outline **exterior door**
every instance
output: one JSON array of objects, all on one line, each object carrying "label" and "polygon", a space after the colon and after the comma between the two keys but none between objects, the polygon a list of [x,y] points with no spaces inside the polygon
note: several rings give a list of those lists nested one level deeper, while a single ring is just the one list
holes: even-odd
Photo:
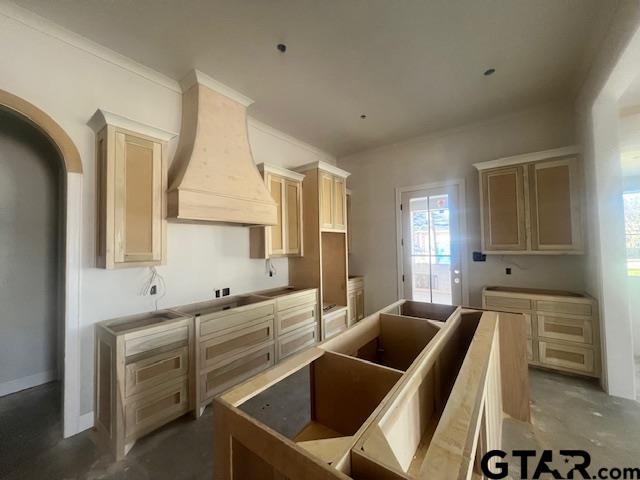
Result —
[{"label": "exterior door", "polygon": [[401,195],[402,223],[402,246],[403,268],[402,275],[404,298],[411,300],[453,305],[460,305],[462,301],[462,283],[460,255],[458,186],[451,186],[405,192]]}]

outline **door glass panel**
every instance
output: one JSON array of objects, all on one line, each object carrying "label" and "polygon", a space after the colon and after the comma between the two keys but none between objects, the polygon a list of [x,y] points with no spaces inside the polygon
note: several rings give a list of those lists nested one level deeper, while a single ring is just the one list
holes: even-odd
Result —
[{"label": "door glass panel", "polygon": [[451,234],[449,198],[447,193],[410,199],[410,242],[411,268],[412,300],[448,304],[453,304],[451,265]]}]

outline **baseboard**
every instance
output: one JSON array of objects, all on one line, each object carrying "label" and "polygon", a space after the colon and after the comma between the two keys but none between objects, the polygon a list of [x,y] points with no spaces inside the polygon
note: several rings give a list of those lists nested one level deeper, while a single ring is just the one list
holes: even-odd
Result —
[{"label": "baseboard", "polygon": [[49,371],[43,372],[36,374],[2,383],[0,383],[0,397],[14,393],[50,382],[57,379],[57,373],[54,369]]},{"label": "baseboard", "polygon": [[94,427],[94,411],[81,415],[78,420],[78,433],[92,428]]}]

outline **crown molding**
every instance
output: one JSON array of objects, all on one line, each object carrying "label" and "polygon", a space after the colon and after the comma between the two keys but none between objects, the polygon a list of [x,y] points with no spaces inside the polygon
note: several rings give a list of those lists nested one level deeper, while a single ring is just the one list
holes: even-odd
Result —
[{"label": "crown molding", "polygon": [[104,46],[98,44],[55,23],[11,2],[0,2],[0,14],[32,29],[92,55],[104,61],[117,66],[175,92],[181,93],[180,85],[177,81],[137,62]]},{"label": "crown molding", "polygon": [[306,175],[296,172],[283,167],[267,163],[261,163],[257,165],[258,170],[262,173],[270,173],[287,178],[293,180],[302,181]]},{"label": "crown molding", "polygon": [[90,119],[87,124],[97,133],[107,125],[128,130],[167,142],[176,137],[177,133],[171,132],[155,127],[147,125],[123,116],[100,109],[98,109]]},{"label": "crown molding", "polygon": [[230,87],[220,82],[196,69],[192,69],[188,74],[184,76],[180,82],[182,92],[185,92],[194,85],[197,84],[203,85],[247,107],[255,102],[252,99],[242,94]]},{"label": "crown molding", "polygon": [[303,165],[294,169],[298,172],[305,172],[311,170],[318,169],[332,174],[341,177],[346,178],[351,174],[346,171],[328,163],[323,161],[318,161]]},{"label": "crown molding", "polygon": [[559,157],[579,154],[581,151],[580,147],[576,145],[575,145],[529,153],[506,157],[488,161],[473,164],[474,167],[480,171],[483,170],[496,168],[513,165],[528,163]]}]

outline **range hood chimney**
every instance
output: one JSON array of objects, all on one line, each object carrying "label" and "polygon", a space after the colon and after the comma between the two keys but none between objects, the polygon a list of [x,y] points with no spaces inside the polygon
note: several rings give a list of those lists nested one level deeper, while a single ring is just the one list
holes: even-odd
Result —
[{"label": "range hood chimney", "polygon": [[178,148],[169,176],[170,183],[167,208],[168,218],[183,222],[233,223],[247,225],[274,225],[277,221],[276,205],[266,187],[253,160],[248,138],[246,109],[253,101],[194,69],[181,83],[182,91],[182,123]]}]

